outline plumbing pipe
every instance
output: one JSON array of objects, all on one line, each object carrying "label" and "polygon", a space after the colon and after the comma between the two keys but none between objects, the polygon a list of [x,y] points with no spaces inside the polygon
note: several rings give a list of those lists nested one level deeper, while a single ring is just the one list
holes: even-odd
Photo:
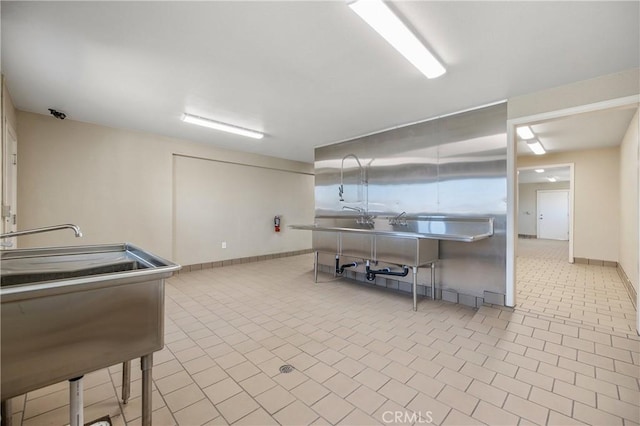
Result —
[{"label": "plumbing pipe", "polygon": [[355,268],[358,266],[357,262],[352,262],[350,263],[341,265],[340,267],[337,271],[337,273],[342,274],[346,268]]},{"label": "plumbing pipe", "polygon": [[403,277],[407,276],[409,272],[409,268],[407,266],[403,266],[403,272],[394,272],[389,268],[385,268],[377,270],[370,269],[370,262],[371,261],[367,260],[365,269],[367,281],[375,281],[376,275],[380,275],[399,276]]}]

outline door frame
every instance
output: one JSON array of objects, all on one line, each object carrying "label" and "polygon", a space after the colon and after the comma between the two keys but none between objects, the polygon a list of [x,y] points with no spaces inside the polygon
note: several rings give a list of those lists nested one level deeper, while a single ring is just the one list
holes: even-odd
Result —
[{"label": "door frame", "polygon": [[[570,224],[571,220],[570,216],[571,214],[571,210],[569,205],[570,201],[570,189],[556,189],[554,190],[540,189],[536,191],[536,216],[540,215],[540,209],[539,211],[540,201],[540,194],[557,193],[563,193],[567,195],[567,241],[570,241]],[[537,238],[540,238],[540,228],[539,217],[536,220],[536,232]],[[570,263],[572,263],[570,258]]]},{"label": "door frame", "polygon": [[[516,304],[516,280],[517,226],[517,148],[516,127],[534,122],[567,117],[577,114],[597,111],[626,106],[637,106],[640,101],[640,95],[633,95],[624,97],[542,113],[507,120],[507,218],[506,241],[506,274],[505,305],[513,308]],[[640,331],[640,309],[637,313],[637,326]],[[640,302],[640,291],[637,296]]]},{"label": "door frame", "polygon": [[[3,233],[17,231],[17,222],[15,219],[17,216],[17,156],[18,142],[17,133],[5,116],[4,121],[4,131],[2,143],[1,170],[2,177],[1,181],[2,189],[1,188],[2,195],[0,202],[3,206],[11,206],[11,216],[7,219],[0,217],[1,222],[0,227]],[[8,238],[1,242],[2,245],[0,249],[13,248],[17,248],[17,237]],[[14,161],[16,161],[15,165],[10,164]],[[14,147],[15,144],[15,153],[12,152]],[[9,173],[13,174],[10,179]],[[7,187],[11,184],[11,188]],[[11,199],[7,199],[10,195]]]}]

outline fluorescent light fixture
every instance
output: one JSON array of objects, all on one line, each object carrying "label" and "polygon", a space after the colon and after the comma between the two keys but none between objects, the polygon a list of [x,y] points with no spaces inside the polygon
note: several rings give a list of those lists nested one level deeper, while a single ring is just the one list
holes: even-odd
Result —
[{"label": "fluorescent light fixture", "polygon": [[545,149],[544,148],[541,143],[538,140],[528,141],[527,144],[528,148],[535,154],[537,155],[541,155],[546,153]]},{"label": "fluorescent light fixture", "polygon": [[358,0],[348,5],[356,13],[386,40],[419,70],[428,78],[435,78],[442,75],[447,71],[444,67],[426,48],[417,38],[387,6],[380,0]]},{"label": "fluorescent light fixture", "polygon": [[535,172],[538,173],[544,173],[545,170],[543,169],[535,169]]},{"label": "fluorescent light fixture", "polygon": [[546,179],[550,182],[555,182],[557,181],[555,177],[549,177]]},{"label": "fluorescent light fixture", "polygon": [[255,131],[219,122],[190,114],[184,113],[182,120],[184,122],[198,125],[226,132],[244,136],[256,139],[261,139],[265,136],[262,133]]},{"label": "fluorescent light fixture", "polygon": [[535,136],[530,127],[528,126],[524,126],[520,127],[517,127],[516,130],[519,137],[525,140],[531,139],[535,137]]}]

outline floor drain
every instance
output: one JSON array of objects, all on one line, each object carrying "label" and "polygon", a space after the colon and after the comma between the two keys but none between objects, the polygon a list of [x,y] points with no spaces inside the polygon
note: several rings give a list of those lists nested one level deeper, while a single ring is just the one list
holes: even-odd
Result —
[{"label": "floor drain", "polygon": [[280,367],[279,370],[282,373],[289,373],[293,371],[294,369],[295,368],[291,365],[284,365]]}]

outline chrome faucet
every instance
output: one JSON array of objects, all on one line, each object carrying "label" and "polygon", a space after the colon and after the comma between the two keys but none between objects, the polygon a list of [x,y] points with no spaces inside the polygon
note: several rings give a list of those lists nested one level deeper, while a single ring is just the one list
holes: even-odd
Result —
[{"label": "chrome faucet", "polygon": [[403,212],[392,218],[389,218],[389,225],[393,225],[408,226],[407,220],[406,217],[406,212],[403,211]]},{"label": "chrome faucet", "polygon": [[343,206],[343,210],[352,210],[357,212],[361,215],[356,219],[356,223],[359,225],[363,225],[372,226],[375,224],[374,217],[370,216],[366,211],[365,209],[358,207]]},{"label": "chrome faucet", "polygon": [[37,228],[27,230],[17,231],[0,234],[0,239],[10,238],[25,235],[27,235],[48,232],[65,229],[72,229],[74,232],[76,237],[82,237],[83,235],[79,227],[75,225],[71,224],[62,224],[59,225]]}]

